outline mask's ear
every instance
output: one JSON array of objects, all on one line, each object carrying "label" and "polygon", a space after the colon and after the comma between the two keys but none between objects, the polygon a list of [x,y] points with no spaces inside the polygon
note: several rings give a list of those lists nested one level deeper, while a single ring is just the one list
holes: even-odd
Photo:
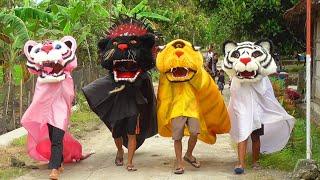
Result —
[{"label": "mask's ear", "polygon": [[24,53],[29,60],[31,59],[30,53],[33,47],[38,44],[38,43],[32,40],[30,40],[26,42],[24,48]]},{"label": "mask's ear", "polygon": [[237,45],[235,42],[231,41],[225,41],[223,45],[223,48],[222,49],[225,56],[229,51],[230,51],[234,49]]},{"label": "mask's ear", "polygon": [[147,34],[140,37],[139,37],[143,45],[147,47],[152,48],[154,46],[155,42],[155,36],[153,34],[149,33],[147,33]]},{"label": "mask's ear", "polygon": [[75,39],[73,37],[69,36],[64,36],[66,37],[63,37],[60,41],[66,44],[71,50],[71,51],[75,52],[76,48],[77,48],[77,44]]},{"label": "mask's ear", "polygon": [[110,40],[109,38],[103,38],[105,39],[101,39],[98,43],[98,47],[100,52],[106,51],[104,50],[106,49],[108,44]]},{"label": "mask's ear", "polygon": [[273,51],[273,44],[271,40],[267,39],[261,39],[263,40],[259,40],[254,43],[256,45],[258,45],[262,47],[270,53],[274,52]]}]

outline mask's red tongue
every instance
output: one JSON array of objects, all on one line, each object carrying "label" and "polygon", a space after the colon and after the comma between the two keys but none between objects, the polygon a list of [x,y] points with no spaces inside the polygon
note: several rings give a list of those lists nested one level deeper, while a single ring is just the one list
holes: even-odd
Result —
[{"label": "mask's red tongue", "polygon": [[53,67],[44,67],[43,70],[48,73],[51,73],[53,71]]}]

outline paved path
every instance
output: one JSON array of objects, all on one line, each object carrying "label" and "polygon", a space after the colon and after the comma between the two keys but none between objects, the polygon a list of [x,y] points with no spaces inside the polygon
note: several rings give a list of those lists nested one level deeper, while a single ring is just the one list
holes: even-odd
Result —
[{"label": "paved path", "polygon": [[[175,158],[173,146],[173,141],[169,138],[164,138],[157,136],[148,139],[136,153],[134,161],[138,171],[136,172],[127,172],[124,167],[116,167],[114,164],[115,152],[115,148],[111,134],[103,124],[99,130],[93,131],[81,140],[86,151],[95,150],[97,153],[90,158],[79,163],[66,165],[65,172],[61,175],[61,179],[74,180],[101,180],[108,179],[124,180],[128,179],[139,180],[143,180],[147,179],[158,180],[181,179],[186,180],[210,180],[215,179],[219,180],[226,179],[284,179],[285,173],[271,170],[263,170],[257,171],[247,170],[246,175],[237,176],[233,174],[233,167],[237,160],[235,149],[235,145],[231,141],[229,135],[219,135],[217,143],[213,145],[209,145],[199,142],[196,147],[194,155],[200,160],[202,166],[200,169],[196,169],[186,163],[186,171],[184,175],[174,175],[173,172]],[[43,169],[35,170],[22,177],[18,178],[20,180],[47,179],[49,172],[44,165]],[[187,146],[187,138],[184,138],[184,153]],[[228,89],[225,93],[228,98]]]}]

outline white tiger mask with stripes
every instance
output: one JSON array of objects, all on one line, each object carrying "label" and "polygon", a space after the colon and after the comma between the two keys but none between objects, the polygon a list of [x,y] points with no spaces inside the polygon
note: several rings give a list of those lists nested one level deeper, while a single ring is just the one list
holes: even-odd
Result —
[{"label": "white tiger mask with stripes", "polygon": [[260,40],[256,42],[250,42],[246,41],[246,42],[237,43],[230,41],[225,42],[223,46],[223,51],[225,56],[222,68],[231,77],[235,76],[243,82],[256,82],[262,79],[262,77],[275,73],[277,68],[276,64],[271,54],[272,48],[272,42],[269,40]]},{"label": "white tiger mask with stripes", "polygon": [[37,72],[39,76],[38,80],[43,83],[47,83],[60,82],[66,78],[65,70],[67,65],[76,59],[76,55],[75,53],[77,45],[76,46],[76,41],[73,37],[69,36],[65,36],[60,40],[49,40],[42,43],[38,43],[34,41],[30,40],[25,44],[24,49],[25,54],[28,59],[27,63],[27,67],[33,71]]}]

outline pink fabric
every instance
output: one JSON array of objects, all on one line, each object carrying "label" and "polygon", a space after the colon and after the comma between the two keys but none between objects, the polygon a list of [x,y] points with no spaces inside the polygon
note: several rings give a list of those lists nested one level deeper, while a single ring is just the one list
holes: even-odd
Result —
[{"label": "pink fabric", "polygon": [[[77,66],[77,61],[75,58],[65,69],[66,79],[57,83],[36,83],[35,91],[32,103],[26,111],[21,120],[22,125],[28,132],[27,146],[29,155],[33,158],[40,161],[50,161],[51,145],[49,138],[47,123],[65,131],[63,151],[64,158],[64,162],[70,162],[79,161],[82,156],[82,147],[80,143],[72,137],[70,133],[67,132],[69,120],[71,113],[71,108],[74,95],[74,87],[73,80],[70,74],[73,69]],[[38,73],[29,69],[30,73]]]}]

